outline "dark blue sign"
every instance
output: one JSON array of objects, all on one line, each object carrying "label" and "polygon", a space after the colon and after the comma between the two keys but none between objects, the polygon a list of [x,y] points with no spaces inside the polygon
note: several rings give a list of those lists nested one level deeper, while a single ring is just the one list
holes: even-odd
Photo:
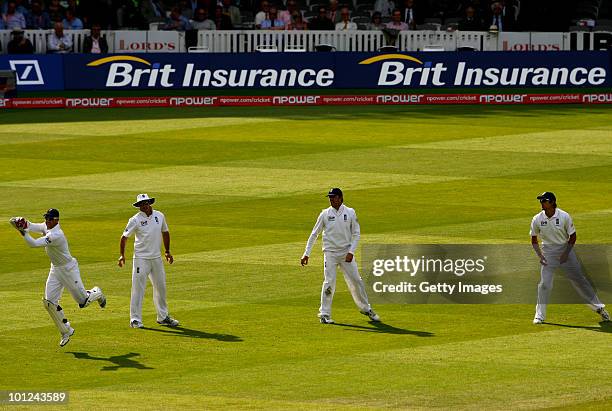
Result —
[{"label": "dark blue sign", "polygon": [[17,90],[24,91],[51,91],[64,89],[64,83],[63,58],[59,55],[0,55],[0,70],[13,70],[16,74],[16,78]]},{"label": "dark blue sign", "polygon": [[562,52],[484,52],[368,53],[331,52],[323,53],[209,53],[187,54],[168,53],[121,55],[68,54],[60,55],[0,56],[0,69],[16,70],[18,90],[74,90],[213,89],[400,89],[405,90],[427,88],[569,88],[612,87],[610,51]]},{"label": "dark blue sign", "polygon": [[612,85],[609,52],[471,52],[397,53],[389,54],[332,52],[326,53],[308,53],[180,54],[170,53],[104,56],[65,55],[66,89],[267,89],[290,88],[302,89],[383,88],[442,88],[523,87],[527,88],[548,87],[602,87]]}]

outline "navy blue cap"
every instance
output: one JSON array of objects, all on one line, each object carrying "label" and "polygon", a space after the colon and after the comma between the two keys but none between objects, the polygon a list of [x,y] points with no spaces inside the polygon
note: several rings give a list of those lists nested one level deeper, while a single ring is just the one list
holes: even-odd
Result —
[{"label": "navy blue cap", "polygon": [[341,197],[343,196],[342,190],[339,188],[331,188],[326,196],[328,197],[332,197],[337,195]]},{"label": "navy blue cap", "polygon": [[48,210],[47,211],[43,216],[46,220],[57,219],[59,219],[59,211],[56,209],[52,208]]},{"label": "navy blue cap", "polygon": [[550,192],[543,192],[543,193],[537,196],[537,199],[541,201],[543,200],[547,200],[551,202],[556,202],[556,197],[554,193]]}]

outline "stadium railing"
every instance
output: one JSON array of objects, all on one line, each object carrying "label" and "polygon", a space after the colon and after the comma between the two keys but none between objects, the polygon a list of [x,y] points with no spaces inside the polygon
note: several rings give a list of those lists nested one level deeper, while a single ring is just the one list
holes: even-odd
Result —
[{"label": "stadium railing", "polygon": [[[33,45],[35,53],[40,54],[45,54],[47,51],[47,44],[48,38],[53,32],[53,30],[25,30],[24,33],[25,37],[31,41]],[[81,53],[83,49],[83,41],[86,35],[89,35],[90,30],[66,30],[64,34],[71,36],[73,45],[73,52]],[[6,54],[8,44],[11,39],[11,30],[0,30],[0,36],[1,54]]]},{"label": "stadium railing", "polygon": [[[197,44],[185,44],[185,33],[152,31],[107,31],[102,33],[107,37],[110,53],[167,52],[185,52],[190,47],[196,46],[201,50],[212,52],[251,52],[264,48],[274,48],[279,51],[293,51],[298,50],[315,51],[319,45],[330,45],[338,51],[374,52],[385,46],[394,45],[400,51],[417,51],[429,48],[443,49],[447,51],[462,50],[475,50],[488,51],[507,50],[508,41],[502,41],[502,34],[483,32],[408,31],[400,32],[396,38],[390,38],[381,31],[361,31],[346,32],[324,31],[276,31],[254,30],[212,31],[201,30],[197,34]],[[543,44],[542,36],[556,37],[556,50],[570,50],[570,33],[516,33],[520,38],[520,46],[530,50],[530,44]],[[48,37],[52,34],[53,30],[26,30],[25,35],[33,44],[36,53],[46,53]],[[83,40],[90,30],[66,30],[65,34],[73,37],[73,52],[82,52]],[[126,36],[142,38],[137,43],[146,45],[138,49],[120,48]],[[11,35],[11,30],[0,30],[0,39],[1,53],[6,54]],[[147,46],[148,42],[159,44],[165,36],[175,44],[172,49],[157,49]],[[598,32],[581,33],[591,37]]]}]

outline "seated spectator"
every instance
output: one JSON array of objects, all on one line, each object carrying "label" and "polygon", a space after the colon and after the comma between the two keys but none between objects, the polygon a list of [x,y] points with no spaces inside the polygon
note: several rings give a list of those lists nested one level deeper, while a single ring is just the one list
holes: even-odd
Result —
[{"label": "seated spectator", "polygon": [[[76,16],[83,16],[81,13],[83,9],[83,8],[78,6],[77,4],[77,0],[65,0],[64,3],[67,3],[66,11],[68,10],[72,11],[73,15]],[[94,2],[97,0],[85,0],[86,1],[90,2]],[[84,0],[81,0],[80,2],[83,3]]]},{"label": "seated spectator", "polygon": [[269,7],[269,18],[264,20],[261,24],[260,28],[268,30],[284,30],[285,26],[284,22],[282,20],[278,19],[278,15],[276,7]]},{"label": "seated spectator", "polygon": [[382,17],[387,17],[391,16],[392,13],[395,8],[395,3],[391,0],[377,0],[374,4],[374,11],[380,13]]},{"label": "seated spectator", "polygon": [[19,28],[15,28],[12,32],[12,40],[8,42],[7,48],[8,54],[34,54],[34,48],[32,44],[24,35],[23,29]]},{"label": "seated spectator", "polygon": [[405,22],[401,21],[402,17],[401,12],[399,9],[395,9],[392,13],[392,20],[386,24],[386,29],[389,29],[401,31],[409,30],[408,26]]},{"label": "seated spectator", "polygon": [[297,7],[297,3],[296,0],[287,0],[286,7],[288,8],[279,12],[279,19],[281,20],[287,25],[291,24],[293,19],[293,15],[297,12],[301,14]]},{"label": "seated spectator", "polygon": [[100,54],[108,54],[108,46],[107,41],[105,36],[101,36],[101,28],[100,24],[94,23],[92,26],[90,35],[85,37],[83,41],[83,53]]},{"label": "seated spectator", "polygon": [[51,21],[47,12],[43,11],[41,3],[39,0],[34,0],[31,4],[31,11],[26,18],[27,29],[47,29],[51,28]]},{"label": "seated spectator", "polygon": [[264,20],[269,19],[269,9],[270,5],[269,5],[268,1],[265,0],[261,2],[261,9],[255,16],[254,23],[256,28],[261,28],[261,25]]},{"label": "seated spectator", "polygon": [[167,19],[165,24],[160,28],[163,30],[169,30],[178,31],[182,32],[190,29],[190,24],[188,20],[181,14],[181,10],[177,7],[173,7],[171,11],[170,15]]},{"label": "seated spectator", "polygon": [[216,29],[219,30],[233,30],[233,26],[230,17],[223,13],[223,6],[217,5],[215,9],[215,16],[214,20]]},{"label": "seated spectator", "polygon": [[403,6],[401,10],[402,17],[402,21],[408,25],[409,29],[416,30],[417,22],[417,16],[418,14],[415,8],[414,4],[414,0],[404,0]]},{"label": "seated spectator", "polygon": [[62,22],[63,26],[65,30],[82,30],[83,28],[83,24],[81,20],[77,17],[74,15],[74,11],[71,9],[67,9],[65,14],[65,18]]},{"label": "seated spectator", "polygon": [[335,26],[333,22],[327,17],[327,11],[325,7],[320,7],[317,16],[312,18],[309,23],[309,29],[314,30],[335,30]]},{"label": "seated spectator", "polygon": [[482,19],[477,16],[476,11],[474,7],[470,5],[465,10],[465,14],[463,18],[459,21],[458,25],[458,29],[464,31],[479,31],[484,29],[484,25]]},{"label": "seated spectator", "polygon": [[7,4],[7,11],[1,16],[4,23],[5,28],[17,28],[26,29],[26,21],[24,15],[16,10],[16,5],[15,1],[10,0]]},{"label": "seated spectator", "polygon": [[340,11],[338,8],[338,1],[336,0],[329,0],[329,5],[328,16],[331,21],[335,24],[341,21],[342,21],[342,19]]},{"label": "seated spectator", "polygon": [[191,24],[192,29],[199,30],[215,30],[216,26],[214,22],[208,18],[208,9],[201,7],[196,9],[193,22]]},{"label": "seated spectator", "polygon": [[60,22],[63,20],[64,16],[65,9],[61,5],[59,0],[50,0],[52,1],[48,4],[47,11],[47,12],[51,21],[55,23],[59,21]]},{"label": "seated spectator", "polygon": [[195,17],[196,11],[198,8],[202,7],[201,1],[199,0],[189,0],[187,1],[188,7],[190,7],[192,10],[194,18]]},{"label": "seated spectator", "polygon": [[303,17],[301,12],[297,11],[295,11],[292,16],[292,20],[291,21],[286,27],[287,30],[306,30],[308,29],[308,25],[306,21],[304,21]]},{"label": "seated spectator", "polygon": [[[16,6],[15,10],[20,13],[24,15],[26,18],[29,13],[28,7],[23,5],[24,1],[22,0],[11,0],[15,2]],[[6,2],[2,5],[1,9],[1,13],[6,13],[8,9],[8,2]],[[1,0],[0,3],[1,5]]]},{"label": "seated spectator", "polygon": [[514,23],[517,23],[519,18],[520,10],[520,1],[518,1],[518,6],[516,0],[502,0],[503,12],[504,15],[509,15],[511,16]]},{"label": "seated spectator", "polygon": [[491,14],[487,22],[490,30],[495,30],[500,32],[505,31],[513,31],[515,27],[514,11],[506,13],[504,13],[504,8],[501,2],[496,1],[491,4]]},{"label": "seated spectator", "polygon": [[64,34],[63,28],[63,24],[60,22],[54,22],[54,31],[49,37],[47,47],[48,53],[68,53],[72,51],[72,47],[73,45],[71,37]]},{"label": "seated spectator", "polygon": [[346,31],[357,30],[358,28],[356,23],[350,21],[350,13],[348,7],[342,7],[340,13],[342,20],[341,22],[336,23],[335,28],[336,31]]},{"label": "seated spectator", "polygon": [[181,15],[187,19],[190,20],[194,18],[194,9],[193,9],[191,4],[186,0],[181,0],[178,2],[178,6],[181,12]]},{"label": "seated spectator", "polygon": [[140,4],[140,11],[143,17],[148,24],[155,22],[163,22],[166,18],[166,10],[162,1],[160,0],[142,0]]},{"label": "seated spectator", "polygon": [[382,18],[381,13],[376,11],[372,14],[371,21],[367,26],[368,31],[369,30],[381,30],[386,27],[385,23],[382,22]]},{"label": "seated spectator", "polygon": [[241,24],[241,18],[240,9],[232,4],[232,0],[222,0],[223,4],[223,12],[230,17],[231,22],[233,26],[240,26]]}]

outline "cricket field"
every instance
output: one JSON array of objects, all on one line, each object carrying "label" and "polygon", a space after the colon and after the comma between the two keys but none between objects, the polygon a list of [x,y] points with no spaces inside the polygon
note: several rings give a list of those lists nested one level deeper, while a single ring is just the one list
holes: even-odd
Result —
[{"label": "cricket field", "polygon": [[[0,240],[3,245],[0,269],[1,343],[0,391],[69,391],[68,407],[75,409],[385,409],[612,409],[612,328],[582,305],[551,305],[547,325],[532,326],[533,305],[375,305],[384,323],[372,324],[354,306],[340,274],[334,305],[335,325],[321,325],[316,317],[322,278],[320,238],[306,268],[299,264],[306,241],[330,187],[342,187],[347,205],[356,209],[361,225],[363,243],[529,243],[529,224],[540,208],[535,195],[548,190],[556,193],[560,207],[573,214],[579,243],[610,244],[612,237],[612,109],[605,107],[398,107],[149,109],[0,111],[0,221]],[[145,297],[143,330],[129,328],[131,267],[117,267],[119,240],[128,218],[137,211],[130,205],[141,191],[158,199],[154,206],[166,215],[172,238],[173,265],[166,265],[170,313],[182,323],[175,330],[156,325],[150,283]],[[109,298],[106,310],[93,306],[80,310],[66,291],[61,303],[76,332],[66,347],[58,347],[59,335],[41,304],[49,261],[42,249],[29,249],[7,219],[21,215],[38,222],[50,207],[58,208],[73,255],[78,259],[85,287],[100,286]],[[534,301],[539,272],[533,272]]]}]

